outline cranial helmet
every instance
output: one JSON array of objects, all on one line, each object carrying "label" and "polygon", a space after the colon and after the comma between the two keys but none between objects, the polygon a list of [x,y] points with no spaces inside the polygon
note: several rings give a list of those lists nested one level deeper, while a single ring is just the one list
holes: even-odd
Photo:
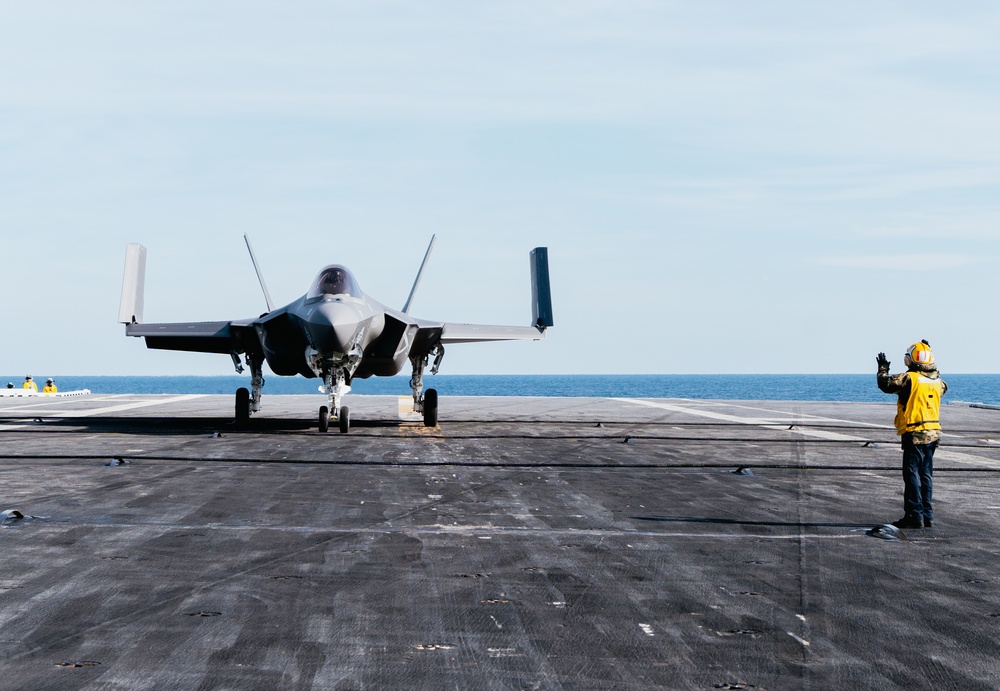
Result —
[{"label": "cranial helmet", "polygon": [[930,366],[934,365],[934,357],[929,343],[925,339],[913,344],[906,352],[905,358],[907,366],[911,364],[919,366]]}]

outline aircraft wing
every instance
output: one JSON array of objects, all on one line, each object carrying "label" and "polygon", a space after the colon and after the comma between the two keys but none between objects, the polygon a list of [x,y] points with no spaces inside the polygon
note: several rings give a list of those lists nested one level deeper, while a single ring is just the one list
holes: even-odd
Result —
[{"label": "aircraft wing", "polygon": [[126,325],[126,336],[145,337],[147,348],[158,349],[227,354],[244,352],[258,343],[256,333],[251,322],[220,321],[216,322],[150,323],[132,323]]},{"label": "aircraft wing", "polygon": [[145,338],[147,348],[158,349],[227,354],[260,351],[260,343],[253,320],[201,322],[149,323],[143,322],[143,303],[146,250],[141,244],[129,243],[126,249],[126,260],[119,316],[119,322],[125,325],[127,336]]}]

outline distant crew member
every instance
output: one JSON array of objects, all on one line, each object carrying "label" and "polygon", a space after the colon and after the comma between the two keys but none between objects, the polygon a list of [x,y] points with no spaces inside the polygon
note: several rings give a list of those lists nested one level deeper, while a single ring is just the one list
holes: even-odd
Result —
[{"label": "distant crew member", "polygon": [[7,389],[14,389],[14,385],[12,382],[8,382],[7,385]]},{"label": "distant crew member", "polygon": [[877,355],[877,385],[882,392],[898,395],[895,423],[897,434],[901,436],[903,455],[902,471],[904,482],[904,517],[892,523],[895,527],[910,529],[931,528],[933,519],[932,491],[933,485],[933,456],[941,435],[940,412],[941,398],[947,390],[947,384],[941,379],[928,340],[923,340],[912,345],[905,353],[904,362],[908,371],[894,375],[889,374],[890,363],[883,352]]},{"label": "distant crew member", "polygon": [[57,393],[57,388],[52,378],[48,378],[42,392],[48,394]]},{"label": "distant crew member", "polygon": [[33,380],[31,375],[27,375],[21,389],[33,391],[37,393],[38,389],[36,384]]}]

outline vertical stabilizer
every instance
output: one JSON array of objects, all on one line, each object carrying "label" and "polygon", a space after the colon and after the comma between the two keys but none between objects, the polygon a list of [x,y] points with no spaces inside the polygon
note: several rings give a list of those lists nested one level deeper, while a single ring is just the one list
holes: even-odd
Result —
[{"label": "vertical stabilizer", "polygon": [[269,313],[274,309],[272,301],[265,283],[247,234],[244,234],[244,238],[261,287],[264,294],[265,302]]},{"label": "vertical stabilizer", "polygon": [[554,325],[550,284],[547,247],[538,247],[530,252],[532,290],[533,325],[543,329]]},{"label": "vertical stabilizer", "polygon": [[143,245],[135,243],[128,243],[126,250],[126,257],[119,315],[119,322],[124,324],[139,323],[143,322],[144,277],[145,271],[146,249]]},{"label": "vertical stabilizer", "polygon": [[436,239],[436,235],[432,235],[430,242],[426,251],[412,288],[402,310],[403,314],[408,314],[415,293],[419,284]]}]

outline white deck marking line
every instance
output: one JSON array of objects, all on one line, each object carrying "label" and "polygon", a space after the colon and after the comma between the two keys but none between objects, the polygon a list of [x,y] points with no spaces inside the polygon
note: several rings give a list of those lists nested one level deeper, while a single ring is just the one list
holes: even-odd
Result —
[{"label": "white deck marking line", "polygon": [[[616,398],[615,400],[687,414],[779,431],[793,431],[806,436],[838,441],[854,441],[861,442],[870,441],[869,439],[822,430],[798,429],[790,430],[784,425],[779,426],[771,424],[770,419],[762,418],[743,417],[707,410],[658,401],[626,398]],[[981,467],[994,468],[1000,467],[1000,460],[969,453],[947,449],[941,449],[936,453],[936,457],[945,460],[959,462]],[[864,423],[811,416],[816,421],[828,421],[871,426],[871,423]],[[752,410],[766,410],[752,408],[748,406],[732,406]]]},{"label": "white deck marking line", "polygon": [[[50,417],[67,418],[75,418],[86,417],[147,407],[187,401],[207,396],[207,394],[189,394],[168,398],[127,403],[82,411],[64,411],[48,413]],[[0,425],[0,431],[4,431],[25,428],[33,425],[24,424],[14,425]]]},{"label": "white deck marking line", "polygon": [[84,398],[68,398],[60,400],[49,398],[28,404],[11,406],[0,405],[0,414],[8,412],[41,409],[44,414],[47,410],[58,411],[64,410],[64,408],[58,407],[53,407],[63,402],[69,404],[92,403],[122,398],[128,394],[112,395]]},{"label": "white deck marking line", "polygon": [[[787,420],[787,424],[807,424],[806,417],[812,421],[837,422],[859,426],[880,429],[894,430],[894,425],[886,424],[872,423],[813,415],[805,413],[791,413],[783,411],[724,402],[708,401],[703,402],[696,399],[678,399],[680,400],[693,403],[698,402],[703,403],[707,406],[728,407],[776,413],[782,415],[797,415],[797,418],[782,418],[774,422],[783,422]],[[963,439],[967,437],[949,432],[942,432],[942,436]]]},{"label": "white deck marking line", "polygon": [[861,426],[888,429],[893,429],[892,425],[881,424],[877,423],[869,423],[825,417],[801,412],[795,413],[784,410],[777,410],[752,406],[740,405],[741,404],[714,401],[712,402],[703,402],[696,399],[678,399],[685,402],[696,403],[704,403],[711,406],[736,408],[773,413],[785,416],[794,415],[796,419],[803,421],[807,417],[814,421],[837,422],[841,422]]},{"label": "white deck marking line", "polygon": [[114,412],[118,412],[140,408],[166,404],[175,403],[206,397],[208,394],[188,394],[170,398],[127,403],[84,411],[69,411],[60,415],[63,417],[85,417]]},{"label": "white deck marking line", "polygon": [[[618,398],[620,401],[713,419],[781,431],[789,431],[785,425],[774,425],[770,419],[749,417],[744,417],[657,401],[623,398]],[[845,441],[869,441],[860,437],[822,430],[797,429],[793,430],[803,435],[832,440]],[[824,418],[816,418],[817,421]]]},{"label": "white deck marking line", "polygon": [[1000,460],[990,458],[973,454],[945,449],[938,449],[935,454],[935,462],[939,459],[943,459],[947,461],[956,461],[993,469],[1000,468]]}]

